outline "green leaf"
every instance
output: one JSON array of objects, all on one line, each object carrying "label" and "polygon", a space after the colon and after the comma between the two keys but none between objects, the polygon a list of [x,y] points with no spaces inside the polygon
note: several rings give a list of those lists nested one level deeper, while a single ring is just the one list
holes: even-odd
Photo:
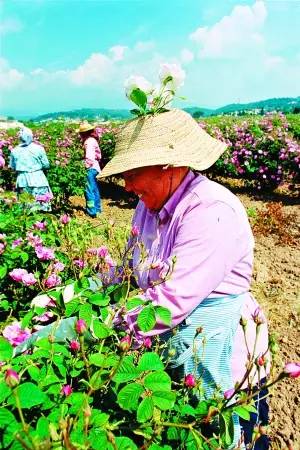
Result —
[{"label": "green leaf", "polygon": [[110,301],[110,297],[107,295],[103,293],[97,292],[99,293],[95,293],[90,296],[89,295],[88,301],[93,304],[99,306],[106,306],[108,305]]},{"label": "green leaf", "polygon": [[135,379],[140,375],[140,371],[134,366],[133,362],[133,358],[132,356],[128,356],[124,358],[117,371],[113,378],[113,379],[116,383],[120,383],[130,381]]},{"label": "green leaf", "polygon": [[37,432],[40,439],[45,439],[49,437],[49,422],[46,417],[41,417],[38,419],[37,426]]},{"label": "green leaf", "polygon": [[163,84],[165,87],[168,83],[168,82],[172,81],[173,77],[170,75],[163,80]]},{"label": "green leaf", "polygon": [[128,311],[136,308],[139,306],[144,304],[145,303],[144,300],[138,297],[134,297],[129,299],[126,304],[126,307]]},{"label": "green leaf", "polygon": [[154,307],[150,305],[142,309],[142,311],[138,314],[137,321],[138,327],[139,327],[141,331],[146,332],[152,330],[156,322],[155,312]]},{"label": "green leaf", "polygon": [[144,391],[144,390],[143,386],[137,383],[132,383],[130,384],[125,386],[119,391],[118,396],[118,402],[120,406],[124,409],[131,411],[136,410],[138,406],[138,401],[140,396]]},{"label": "green leaf", "polygon": [[73,315],[79,309],[79,305],[80,303],[78,299],[75,299],[66,304],[65,314],[67,318]]},{"label": "green leaf", "polygon": [[27,383],[20,384],[17,388],[21,406],[23,408],[29,409],[44,402],[45,401],[47,397],[45,393],[40,390],[37,385],[30,382],[25,382]]},{"label": "green leaf", "polygon": [[206,416],[208,413],[209,409],[209,405],[207,401],[203,400],[202,402],[201,400],[195,409],[195,411],[197,416]]},{"label": "green leaf", "polygon": [[2,279],[6,276],[7,272],[7,267],[6,265],[2,265],[1,267],[0,265],[0,279]]},{"label": "green leaf", "polygon": [[105,368],[112,367],[116,366],[119,360],[119,357],[117,355],[113,354],[106,355],[98,353],[97,353],[90,355],[89,360],[90,364],[96,365],[96,366]]},{"label": "green leaf", "polygon": [[86,323],[88,327],[91,325],[92,318],[93,312],[92,307],[90,304],[86,303],[79,307],[79,318],[85,320]]},{"label": "green leaf", "polygon": [[13,354],[13,348],[11,344],[3,337],[0,337],[0,361],[4,361],[9,360],[12,358]]},{"label": "green leaf", "polygon": [[163,323],[167,325],[170,325],[171,323],[171,311],[167,308],[159,306],[156,306],[155,308],[155,312]]},{"label": "green leaf", "polygon": [[238,416],[247,421],[251,420],[250,419],[250,413],[247,409],[242,406],[239,406],[239,405],[235,407],[234,406],[233,410]]},{"label": "green leaf", "polygon": [[171,380],[170,376],[166,373],[162,371],[156,371],[158,372],[151,373],[146,376],[144,380],[144,384],[146,388],[152,390],[153,392],[158,391],[170,391],[171,389]]},{"label": "green leaf", "polygon": [[155,391],[152,396],[154,405],[158,407],[159,409],[163,410],[167,410],[171,409],[174,405],[176,399],[176,395],[175,392],[161,391]]},{"label": "green leaf", "polygon": [[112,334],[112,330],[105,324],[101,322],[98,320],[94,320],[92,325],[95,336],[100,339],[104,339],[111,335]]},{"label": "green leaf", "polygon": [[11,394],[11,390],[6,384],[3,379],[3,381],[0,382],[0,403],[1,403]]},{"label": "green leaf", "polygon": [[147,96],[145,93],[145,92],[138,88],[134,89],[133,89],[130,95],[130,100],[134,102],[136,105],[144,110],[145,110],[147,103]]},{"label": "green leaf", "polygon": [[181,416],[189,415],[195,417],[196,413],[195,409],[190,405],[189,404],[185,404],[185,406],[184,404],[181,410]]},{"label": "green leaf", "polygon": [[229,447],[232,444],[234,436],[234,430],[233,415],[232,411],[229,410],[224,412],[219,415],[220,431],[220,436],[224,445]]},{"label": "green leaf", "polygon": [[35,381],[39,381],[40,377],[40,370],[39,368],[34,366],[31,366],[28,368],[28,372],[31,378]]},{"label": "green leaf", "polygon": [[130,438],[126,437],[116,437],[115,439],[115,443],[117,447],[118,450],[137,450],[138,447],[136,445]]},{"label": "green leaf", "polygon": [[99,410],[92,409],[92,411],[91,424],[95,427],[102,427],[107,424],[107,423],[109,419],[109,415],[105,413],[103,413]]},{"label": "green leaf", "polygon": [[157,354],[153,352],[148,352],[143,354],[139,362],[138,366],[138,370],[143,371],[162,370],[164,369],[164,365]]},{"label": "green leaf", "polygon": [[33,312],[35,311],[30,310],[30,311],[26,313],[21,322],[21,326],[22,328],[26,328],[30,322],[35,313]]},{"label": "green leaf", "polygon": [[153,401],[151,397],[148,397],[144,398],[140,404],[139,404],[137,412],[137,420],[140,422],[145,422],[151,418],[153,414],[153,407],[154,409]]},{"label": "green leaf", "polygon": [[1,408],[0,411],[0,430],[1,428],[5,428],[8,426],[12,424],[17,423],[15,416],[7,409],[5,408]]}]

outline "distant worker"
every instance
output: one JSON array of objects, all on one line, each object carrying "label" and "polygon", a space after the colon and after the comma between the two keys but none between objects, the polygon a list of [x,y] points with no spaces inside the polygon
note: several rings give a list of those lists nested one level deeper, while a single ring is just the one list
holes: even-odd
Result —
[{"label": "distant worker", "polygon": [[97,134],[94,126],[85,121],[86,122],[81,123],[78,132],[82,140],[85,152],[84,157],[84,163],[87,170],[86,186],[85,190],[86,208],[86,213],[93,218],[97,217],[98,213],[101,213],[101,201],[99,187],[96,177],[101,171],[100,167],[101,153],[97,139]]},{"label": "distant worker", "polygon": [[34,199],[33,203],[30,203],[31,209],[35,210],[50,211],[51,207],[50,201],[53,197],[47,178],[44,172],[45,169],[49,169],[50,165],[44,148],[41,144],[33,143],[33,134],[32,130],[26,127],[22,127],[18,135],[20,139],[20,144],[13,149],[10,155],[10,161],[9,166],[17,172],[16,187],[18,193],[23,193],[25,192],[32,195]]}]

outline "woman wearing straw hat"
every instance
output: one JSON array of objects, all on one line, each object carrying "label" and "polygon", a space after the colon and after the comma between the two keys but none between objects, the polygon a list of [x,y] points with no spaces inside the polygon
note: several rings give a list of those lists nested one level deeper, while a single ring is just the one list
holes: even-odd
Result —
[{"label": "woman wearing straw hat", "polygon": [[100,174],[101,170],[100,169],[101,153],[95,132],[95,126],[90,124],[86,121],[81,123],[77,133],[79,133],[83,143],[85,152],[84,159],[84,163],[87,170],[86,186],[85,190],[86,208],[86,213],[93,218],[97,217],[97,214],[101,212],[101,201],[98,183],[96,177]]},{"label": "woman wearing straw hat", "polygon": [[[144,333],[139,330],[137,323],[138,310],[128,313],[125,318],[129,329],[138,339],[159,334],[176,352],[170,365],[183,375],[194,374],[202,377],[205,394],[212,394],[217,386],[224,392],[243,380],[242,387],[246,387],[245,376],[248,353],[240,320],[243,316],[249,351],[256,347],[255,356],[264,355],[268,348],[268,337],[266,321],[255,300],[249,292],[252,269],[254,241],[246,212],[238,198],[224,187],[206,178],[199,172],[211,167],[225,150],[226,145],[208,135],[189,114],[181,110],[174,109],[160,114],[147,114],[132,120],[123,125],[116,135],[115,155],[102,171],[101,177],[117,174],[123,174],[126,190],[134,192],[140,199],[133,218],[133,223],[139,231],[138,239],[146,250],[141,257],[141,245],[135,248],[133,254],[133,265],[139,287],[144,290],[144,296],[155,304],[168,308],[172,315],[171,327],[159,322],[151,332]],[[244,422],[246,442],[251,441],[251,424]],[[199,350],[197,363],[192,350],[197,340]],[[269,448],[266,435],[260,448],[256,442],[255,449]],[[260,320],[260,332],[255,345],[256,326]],[[179,331],[174,335],[169,330],[178,326]],[[236,443],[239,431],[237,423]],[[171,276],[164,277],[171,270]],[[202,345],[205,340],[205,351]]]}]

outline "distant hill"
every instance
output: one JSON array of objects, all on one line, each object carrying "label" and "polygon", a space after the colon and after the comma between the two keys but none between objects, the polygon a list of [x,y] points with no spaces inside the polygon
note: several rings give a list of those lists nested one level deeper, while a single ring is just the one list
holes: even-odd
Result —
[{"label": "distant hill", "polygon": [[[298,97],[275,98],[243,104],[239,103],[230,104],[216,109],[210,109],[195,106],[185,108],[183,109],[195,117],[204,117],[216,115],[231,114],[237,114],[250,113],[259,114],[273,111],[292,112],[296,109],[300,112],[300,96]],[[110,120],[118,120],[133,117],[129,110],[123,109],[91,108],[83,108],[74,110],[57,112],[40,115],[31,119],[34,121],[42,121],[55,120],[59,118],[74,119],[82,120],[83,119],[91,120],[95,119]]]}]

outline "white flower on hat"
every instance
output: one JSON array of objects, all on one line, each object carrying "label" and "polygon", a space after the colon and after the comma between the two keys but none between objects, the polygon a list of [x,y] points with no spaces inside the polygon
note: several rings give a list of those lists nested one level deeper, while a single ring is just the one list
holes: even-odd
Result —
[{"label": "white flower on hat", "polygon": [[131,93],[132,95],[133,90],[138,89],[142,91],[146,94],[150,93],[153,89],[153,87],[151,83],[147,81],[144,77],[140,76],[130,76],[125,82],[124,84],[126,96],[130,99]]},{"label": "white flower on hat", "polygon": [[178,65],[177,64],[173,64],[163,63],[165,64],[161,64],[160,68],[159,77],[163,85],[168,86],[168,88],[174,91],[179,87],[183,85],[185,77],[185,73],[183,69]]}]

